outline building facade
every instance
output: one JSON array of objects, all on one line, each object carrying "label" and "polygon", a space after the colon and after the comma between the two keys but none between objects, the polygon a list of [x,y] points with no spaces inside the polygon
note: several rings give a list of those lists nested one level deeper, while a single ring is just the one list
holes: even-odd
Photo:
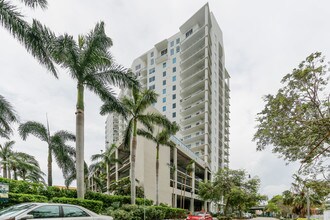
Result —
[{"label": "building facade", "polygon": [[[180,130],[172,140],[177,144],[177,148],[164,153],[163,171],[165,184],[168,188],[163,186],[164,193],[169,195],[167,199],[163,198],[165,202],[177,207],[189,207],[193,209],[200,206],[197,194],[198,182],[207,179],[212,179],[213,174],[224,167],[228,167],[229,157],[229,75],[226,70],[222,32],[214,16],[210,11],[208,3],[206,4],[181,26],[178,33],[156,44],[148,51],[133,61],[132,69],[136,74],[143,88],[155,90],[159,95],[157,103],[155,103],[154,108],[171,120],[177,122],[180,126]],[[117,114],[110,114],[106,123],[106,142],[118,141],[122,131],[120,127]],[[115,167],[113,171],[115,180],[121,177],[120,169]],[[149,177],[141,176],[146,185]],[[192,172],[187,172],[188,165],[194,168]],[[172,166],[178,168],[174,173],[170,172]],[[146,142],[142,148],[147,148],[150,143]],[[144,149],[138,147],[138,151],[143,154]],[[139,169],[145,169],[149,166],[141,165]],[[166,178],[171,179],[169,183]]]}]

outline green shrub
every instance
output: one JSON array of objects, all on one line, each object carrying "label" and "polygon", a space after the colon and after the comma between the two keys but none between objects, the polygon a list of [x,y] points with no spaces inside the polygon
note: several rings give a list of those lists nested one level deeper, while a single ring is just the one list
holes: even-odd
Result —
[{"label": "green shrub", "polygon": [[76,190],[68,189],[64,189],[54,186],[49,186],[40,193],[50,199],[56,197],[76,198],[77,198],[77,192]]},{"label": "green shrub", "polygon": [[9,197],[8,202],[3,203],[2,202],[0,206],[3,207],[7,207],[13,205],[20,204],[18,203],[31,202],[46,202],[48,201],[47,197],[38,195],[24,194],[13,193],[9,193],[8,195]]},{"label": "green shrub", "polygon": [[102,210],[103,206],[103,202],[101,201],[97,201],[85,199],[68,198],[62,197],[60,198],[54,198],[53,197],[52,202],[57,203],[61,203],[78,205],[84,207],[97,213],[100,213]]},{"label": "green shrub", "polygon": [[181,219],[186,217],[187,215],[187,214],[186,210],[178,208],[174,208],[165,206],[154,206],[156,210],[161,210],[161,212],[165,214],[165,219]]},{"label": "green shrub", "polygon": [[[133,213],[128,212],[124,210],[118,209],[116,210],[109,210],[106,215],[110,216],[114,218],[114,220],[133,220]],[[135,217],[134,219],[136,219]]]},{"label": "green shrub", "polygon": [[5,178],[0,178],[0,182],[3,183],[8,183],[9,185],[9,192],[13,193],[26,194],[34,194],[39,195],[43,190],[44,192],[45,187],[43,184],[39,183],[32,183],[20,180],[13,180]]}]

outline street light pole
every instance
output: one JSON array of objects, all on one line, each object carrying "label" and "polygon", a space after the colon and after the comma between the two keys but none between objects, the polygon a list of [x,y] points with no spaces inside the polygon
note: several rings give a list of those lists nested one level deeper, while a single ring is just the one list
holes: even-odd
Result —
[{"label": "street light pole", "polygon": [[309,189],[307,186],[307,220],[310,220],[310,196]]}]

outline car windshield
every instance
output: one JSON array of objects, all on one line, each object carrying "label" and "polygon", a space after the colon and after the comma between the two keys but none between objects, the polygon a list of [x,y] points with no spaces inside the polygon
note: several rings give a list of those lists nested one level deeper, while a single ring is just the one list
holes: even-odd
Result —
[{"label": "car windshield", "polygon": [[35,204],[18,204],[20,205],[16,205],[5,208],[1,210],[0,211],[0,216],[4,217],[2,216],[12,217],[16,216],[21,213],[37,205]]},{"label": "car windshield", "polygon": [[196,216],[204,216],[205,214],[205,212],[194,212],[193,215]]}]

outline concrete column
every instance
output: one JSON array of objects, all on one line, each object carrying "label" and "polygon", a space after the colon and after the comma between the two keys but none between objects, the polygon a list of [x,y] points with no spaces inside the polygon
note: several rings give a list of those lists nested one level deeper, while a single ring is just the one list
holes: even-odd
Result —
[{"label": "concrete column", "polygon": [[177,206],[177,193],[176,195],[177,187],[177,168],[178,170],[177,161],[177,148],[174,148],[174,152],[173,159],[174,164],[173,165],[175,166],[174,177],[174,185],[173,183],[174,191],[174,201],[171,203],[173,203],[172,206],[176,208]]},{"label": "concrete column", "polygon": [[190,211],[193,212],[194,212],[194,203],[195,187],[195,161],[192,165],[192,170],[193,168],[192,175],[192,190],[191,197],[192,195],[190,202]]}]

